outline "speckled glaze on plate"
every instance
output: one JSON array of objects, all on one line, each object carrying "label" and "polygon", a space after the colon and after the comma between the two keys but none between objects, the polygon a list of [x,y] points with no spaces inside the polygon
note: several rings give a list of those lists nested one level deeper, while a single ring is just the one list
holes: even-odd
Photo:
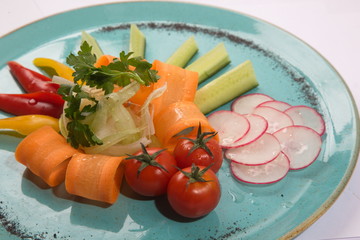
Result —
[{"label": "speckled glaze on plate", "polygon": [[[64,61],[69,52],[78,50],[81,30],[85,30],[95,36],[105,53],[116,55],[122,50],[128,51],[129,23],[136,23],[147,37],[146,58],[150,61],[155,59],[164,60],[189,36],[194,35],[200,49],[195,58],[206,52],[220,42],[224,42],[232,60],[231,64],[221,71],[215,77],[248,59],[253,62],[260,86],[250,92],[266,93],[279,100],[294,104],[303,104],[315,107],[324,116],[326,127],[321,154],[313,165],[305,169],[291,172],[280,182],[267,185],[251,185],[238,182],[230,175],[229,164],[226,160],[218,174],[222,187],[222,198],[217,208],[207,216],[196,220],[189,220],[178,217],[169,208],[165,197],[154,199],[141,198],[131,195],[125,185],[117,202],[110,207],[68,195],[62,185],[52,189],[46,186],[14,159],[14,150],[21,139],[18,135],[7,132],[0,133],[0,207],[0,239],[191,239],[265,239],[292,238],[304,230],[315,221],[332,205],[347,183],[356,163],[359,146],[359,119],[356,106],[344,82],[332,66],[310,47],[292,35],[270,24],[248,16],[226,10],[193,4],[158,2],[130,2],[91,7],[63,13],[47,18],[24,27],[0,39],[0,93],[17,93],[22,92],[10,74],[6,65],[7,61],[14,60],[36,71],[31,61],[36,57],[46,57]],[[0,112],[0,119],[11,115]],[[229,103],[219,109],[229,109]]]}]

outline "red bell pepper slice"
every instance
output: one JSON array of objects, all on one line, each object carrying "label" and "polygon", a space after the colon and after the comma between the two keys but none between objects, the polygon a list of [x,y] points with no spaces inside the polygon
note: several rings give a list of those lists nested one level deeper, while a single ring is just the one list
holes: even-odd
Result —
[{"label": "red bell pepper slice", "polygon": [[56,83],[51,82],[51,79],[41,74],[30,69],[26,68],[18,63],[13,61],[7,62],[11,72],[16,79],[26,92],[30,93],[37,92],[49,92],[56,93],[60,85]]},{"label": "red bell pepper slice", "polygon": [[64,101],[61,96],[55,93],[47,92],[34,92],[36,93],[16,94],[0,94],[0,110],[1,110],[14,115],[29,115],[38,114],[50,116],[57,118],[59,118],[63,111]]}]

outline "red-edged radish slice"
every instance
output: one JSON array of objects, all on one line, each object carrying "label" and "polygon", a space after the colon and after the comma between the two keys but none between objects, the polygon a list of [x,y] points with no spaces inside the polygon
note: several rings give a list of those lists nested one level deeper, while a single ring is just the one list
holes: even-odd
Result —
[{"label": "red-edged radish slice", "polygon": [[249,130],[250,126],[249,122],[246,117],[240,114],[230,111],[222,110],[213,113],[207,117],[210,124],[218,133],[220,141],[219,142],[220,146],[226,147],[237,141],[243,137]]},{"label": "red-edged radish slice", "polygon": [[231,110],[238,113],[243,114],[251,114],[255,108],[256,107],[260,104],[264,102],[274,100],[273,98],[264,94],[256,93],[252,93],[254,94],[249,94],[241,96],[234,100],[234,101],[231,106]]},{"label": "red-edged radish slice", "polygon": [[259,106],[264,106],[271,107],[283,112],[284,111],[290,108],[291,106],[291,105],[287,103],[282,101],[273,100],[271,101],[267,101],[260,104]]},{"label": "red-edged radish slice", "polygon": [[265,132],[272,133],[282,128],[293,125],[293,120],[286,114],[285,113],[275,109],[271,107],[261,106],[259,106],[254,109],[253,114],[256,114],[261,116],[265,118],[268,122],[268,128]]},{"label": "red-edged radish slice", "polygon": [[295,170],[304,168],[308,166],[315,161],[320,152],[322,143],[321,136],[317,132],[312,129],[308,127],[296,125],[294,126],[290,126],[279,130],[273,134],[279,141],[281,146],[282,152],[288,156],[290,163],[290,169]]},{"label": "red-edged radish slice", "polygon": [[289,115],[292,119],[294,123],[294,125],[299,125],[306,126],[311,128],[321,135],[323,135],[325,131],[325,123],[322,117],[316,110],[312,108],[307,106],[300,105],[298,106],[294,106],[286,110],[285,113]]},{"label": "red-edged radish slice", "polygon": [[248,132],[246,133],[244,137],[237,141],[232,144],[229,145],[225,148],[231,148],[243,146],[248,144],[256,140],[264,134],[267,129],[268,125],[268,123],[265,118],[262,117],[258,115],[253,114],[250,114],[246,115],[242,115],[247,118],[250,124],[250,128]]},{"label": "red-edged radish slice", "polygon": [[281,151],[281,147],[279,141],[271,134],[265,133],[255,141],[249,144],[240,147],[227,149],[225,153],[226,158],[241,164],[250,165],[259,165],[264,164],[273,160],[278,156]]},{"label": "red-edged radish slice", "polygon": [[285,177],[289,170],[290,163],[286,155],[281,152],[274,160],[268,163],[262,165],[254,166],[249,166],[237,163],[232,160],[230,167],[231,167],[231,171],[235,178],[241,181],[249,183],[258,184],[267,184],[276,182],[280,180]]}]

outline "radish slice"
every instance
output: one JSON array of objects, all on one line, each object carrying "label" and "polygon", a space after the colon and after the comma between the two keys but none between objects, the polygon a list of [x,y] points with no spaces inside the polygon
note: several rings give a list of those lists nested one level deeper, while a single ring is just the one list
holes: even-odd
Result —
[{"label": "radish slice", "polygon": [[232,144],[242,138],[249,130],[250,126],[249,122],[246,117],[240,114],[230,111],[222,110],[213,113],[207,118],[212,127],[218,132],[220,140],[219,143],[221,147],[226,147]]},{"label": "radish slice", "polygon": [[274,100],[270,101],[267,101],[260,104],[259,106],[264,106],[271,107],[283,112],[284,111],[290,108],[291,106],[291,105],[285,102]]},{"label": "radish slice", "polygon": [[254,166],[255,165],[259,165],[264,164],[273,160],[280,154],[281,148],[279,141],[272,134],[264,133],[261,137],[249,144],[240,147],[227,149],[225,153],[226,158],[241,164],[250,165]]},{"label": "radish slice", "polygon": [[258,93],[253,93],[255,94],[250,94],[241,96],[235,100],[234,101],[231,106],[231,110],[238,113],[243,114],[251,114],[255,108],[256,107],[260,104],[264,102],[274,100],[274,99],[267,95]]},{"label": "radish slice", "polygon": [[274,160],[268,163],[262,165],[254,166],[249,166],[237,163],[232,161],[230,166],[232,174],[239,180],[244,182],[258,184],[267,184],[276,182],[280,180],[285,177],[289,170],[290,163],[286,155],[281,152]]},{"label": "radish slice", "polygon": [[252,114],[248,114],[250,115],[244,115],[248,120],[250,124],[250,128],[246,135],[239,140],[227,146],[227,148],[231,148],[243,146],[248,144],[256,140],[264,134],[267,129],[268,125],[268,123],[265,118],[262,117],[258,115]]},{"label": "radish slice", "polygon": [[294,125],[299,125],[306,126],[311,128],[321,135],[325,132],[325,123],[321,115],[314,109],[310,107],[301,105],[299,106],[294,106],[285,111],[285,113],[289,115],[292,119],[294,123]]},{"label": "radish slice", "polygon": [[322,142],[320,135],[315,131],[308,127],[295,125],[297,126],[292,126],[281,129],[273,134],[279,141],[283,152],[286,154],[289,159],[290,163],[290,169],[293,170],[305,168],[315,161],[320,152],[321,148]]},{"label": "radish slice", "polygon": [[282,112],[271,107],[261,106],[257,106],[253,112],[253,114],[256,114],[261,116],[265,118],[268,122],[268,129],[265,131],[268,133],[272,133],[282,128],[293,125],[293,120],[286,114]]}]

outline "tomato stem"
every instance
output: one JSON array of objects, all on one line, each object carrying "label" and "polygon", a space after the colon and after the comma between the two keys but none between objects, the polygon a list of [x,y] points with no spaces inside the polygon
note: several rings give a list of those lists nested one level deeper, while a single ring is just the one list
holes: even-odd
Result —
[{"label": "tomato stem", "polygon": [[214,156],[210,149],[207,147],[206,143],[212,138],[217,135],[217,132],[202,132],[201,127],[201,123],[199,123],[198,132],[197,130],[197,135],[196,139],[192,139],[184,137],[184,139],[186,139],[192,142],[193,144],[192,148],[189,150],[188,155],[189,155],[194,151],[199,148],[203,149],[209,154],[212,159]]},{"label": "tomato stem", "polygon": [[187,184],[188,185],[192,183],[199,182],[209,182],[209,181],[204,179],[203,176],[208,169],[209,171],[210,167],[214,164],[211,164],[201,170],[200,169],[198,165],[197,167],[194,163],[193,165],[192,163],[191,172],[187,172],[181,169],[179,169],[185,176],[189,178],[189,182],[188,180]]},{"label": "tomato stem", "polygon": [[124,160],[135,159],[141,163],[140,167],[139,167],[137,172],[137,176],[139,176],[142,170],[143,170],[148,166],[152,166],[160,168],[165,171],[168,172],[168,170],[163,166],[156,161],[154,160],[164,151],[166,151],[166,149],[162,149],[150,155],[146,149],[146,148],[141,142],[142,154],[138,155],[133,155],[127,154],[128,157]]}]

